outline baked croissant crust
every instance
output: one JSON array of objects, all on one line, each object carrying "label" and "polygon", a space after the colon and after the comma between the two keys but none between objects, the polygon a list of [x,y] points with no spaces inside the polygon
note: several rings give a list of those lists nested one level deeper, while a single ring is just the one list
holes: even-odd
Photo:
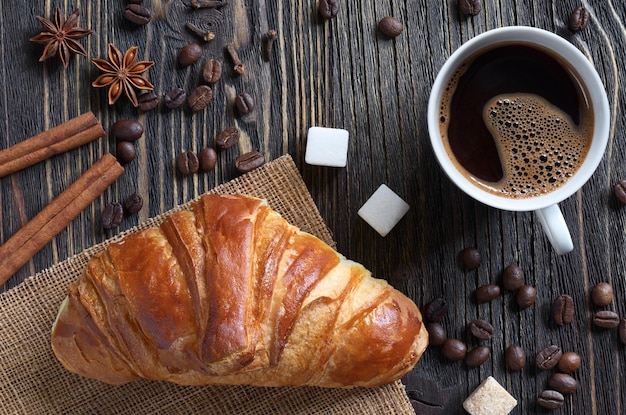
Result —
[{"label": "baked croissant crust", "polygon": [[374,386],[395,381],[412,369],[427,346],[427,335],[420,312],[414,303],[383,280],[373,278],[363,266],[345,259],[321,240],[289,224],[261,199],[236,195],[206,195],[191,204],[189,209],[171,214],[161,225],[127,236],[91,259],[79,280],[70,285],[52,330],[52,348],[59,361],[70,371],[111,384],[124,384],[140,377],[185,385],[242,384],[261,386],[312,385],[324,387]]}]

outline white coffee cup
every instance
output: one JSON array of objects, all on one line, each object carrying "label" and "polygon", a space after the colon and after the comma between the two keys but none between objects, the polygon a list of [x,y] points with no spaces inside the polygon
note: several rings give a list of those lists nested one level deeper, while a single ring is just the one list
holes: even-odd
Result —
[{"label": "white coffee cup", "polygon": [[[558,203],[568,198],[582,187],[596,170],[604,154],[609,137],[610,123],[610,112],[604,86],[593,65],[576,47],[556,34],[537,28],[521,26],[511,26],[491,30],[477,36],[465,43],[449,57],[441,69],[433,85],[428,106],[428,128],[433,149],[440,165],[451,180],[463,191],[475,199],[489,206],[509,211],[534,211],[557,254],[565,254],[573,249],[572,238]],[[593,110],[594,120],[592,139],[587,155],[577,172],[565,183],[553,191],[534,197],[514,199],[486,191],[467,178],[458,168],[446,150],[440,128],[440,104],[444,90],[451,76],[462,62],[484,48],[498,44],[511,42],[533,44],[549,50],[551,54],[560,57],[576,70],[579,79],[585,84]]]}]

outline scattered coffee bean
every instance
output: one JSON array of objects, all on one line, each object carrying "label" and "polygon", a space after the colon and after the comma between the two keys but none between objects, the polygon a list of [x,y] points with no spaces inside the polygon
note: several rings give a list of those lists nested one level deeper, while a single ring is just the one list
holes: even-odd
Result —
[{"label": "scattered coffee bean", "polygon": [[615,184],[614,187],[614,192],[615,196],[621,204],[626,204],[626,180],[621,180]]},{"label": "scattered coffee bean", "polygon": [[142,124],[137,121],[125,119],[126,120],[120,120],[114,123],[111,128],[111,133],[116,139],[126,141],[135,141],[143,135],[144,131]]},{"label": "scattered coffee bean", "polygon": [[461,264],[466,271],[469,271],[477,269],[481,265],[482,257],[480,253],[477,249],[472,247],[469,247],[462,250],[460,254],[460,258]]},{"label": "scattered coffee bean", "polygon": [[441,324],[437,322],[430,322],[426,324],[426,328],[429,334],[429,344],[435,346],[441,346],[447,339],[445,328]]},{"label": "scattered coffee bean", "polygon": [[462,13],[467,16],[474,16],[479,14],[482,8],[481,1],[479,0],[459,0],[459,6]]},{"label": "scattered coffee bean", "polygon": [[205,85],[200,85],[192,90],[187,99],[188,104],[193,112],[198,112],[205,109],[209,104],[213,97],[213,91],[209,86]]},{"label": "scattered coffee bean", "polygon": [[506,349],[505,356],[506,364],[508,368],[512,371],[517,371],[522,370],[525,366],[526,360],[526,356],[525,352],[522,347],[515,345],[511,345]]},{"label": "scattered coffee bean", "polygon": [[206,147],[200,152],[199,157],[199,167],[201,171],[207,172],[212,170],[215,168],[217,161],[217,154],[214,148],[210,147]]},{"label": "scattered coffee bean", "polygon": [[487,284],[480,286],[476,289],[475,294],[476,300],[480,303],[488,302],[493,300],[501,295],[501,290],[499,286],[494,284]]},{"label": "scattered coffee bean", "polygon": [[238,94],[235,100],[235,106],[237,110],[240,115],[246,115],[252,112],[254,108],[254,101],[250,95],[246,92],[241,92],[243,93]]},{"label": "scattered coffee bean", "polygon": [[216,145],[220,150],[224,150],[229,148],[235,145],[239,142],[240,134],[240,130],[235,127],[229,127],[220,132],[216,138]]},{"label": "scattered coffee bean", "polygon": [[531,306],[535,303],[536,299],[537,293],[536,289],[532,286],[528,285],[524,285],[520,287],[516,293],[515,299],[519,307],[523,309],[527,308]]},{"label": "scattered coffee bean", "polygon": [[190,151],[183,152],[178,158],[177,164],[179,171],[184,175],[189,175],[197,172],[199,167],[199,161],[195,153]]},{"label": "scattered coffee bean", "polygon": [[123,217],[123,206],[119,203],[107,203],[104,208],[101,219],[102,227],[107,230],[113,229],[117,227],[121,224]]},{"label": "scattered coffee bean", "polygon": [[379,21],[378,26],[378,31],[383,35],[387,37],[392,38],[399,36],[403,30],[403,25],[401,21],[397,18],[392,16],[386,16]]},{"label": "scattered coffee bean", "polygon": [[475,368],[481,365],[490,357],[491,351],[489,347],[484,345],[480,345],[473,349],[468,352],[465,357],[465,363],[468,368]]},{"label": "scattered coffee bean", "polygon": [[214,84],[218,82],[221,78],[222,72],[222,63],[215,59],[208,59],[204,64],[202,70],[202,77],[204,81],[209,84]]},{"label": "scattered coffee bean", "polygon": [[178,62],[181,68],[184,68],[191,65],[200,59],[202,55],[203,51],[202,47],[196,43],[191,43],[182,48],[178,56]]},{"label": "scattered coffee bean", "polygon": [[561,373],[553,373],[548,380],[548,386],[552,389],[557,391],[564,395],[574,394],[578,388],[578,382],[571,376],[567,374]]},{"label": "scattered coffee bean", "polygon": [[338,0],[319,0],[318,9],[319,14],[323,19],[328,20],[335,18],[337,16],[339,9],[339,5]]},{"label": "scattered coffee bean", "polygon": [[570,16],[569,23],[569,29],[573,32],[578,32],[584,30],[588,25],[590,14],[588,10],[581,6],[577,6],[574,10]]},{"label": "scattered coffee bean", "polygon": [[174,109],[180,107],[186,100],[187,96],[185,91],[181,88],[175,87],[167,92],[164,96],[163,100],[166,107],[170,109]]},{"label": "scattered coffee bean", "polygon": [[427,305],[425,309],[425,316],[427,321],[434,322],[440,322],[444,318],[448,311],[449,307],[447,302],[442,298],[436,298]]},{"label": "scattered coffee bean", "polygon": [[151,14],[150,10],[136,3],[131,3],[126,6],[124,13],[124,18],[129,21],[135,24],[140,25],[145,25],[149,23],[151,19]]},{"label": "scattered coffee bean", "polygon": [[251,151],[238,157],[235,161],[235,166],[237,171],[241,173],[246,173],[251,171],[261,166],[265,163],[265,159],[263,154],[257,151]]},{"label": "scattered coffee bean", "polygon": [[622,344],[626,345],[626,319],[622,318],[618,326],[618,333],[620,340]]},{"label": "scattered coffee bean", "polygon": [[457,339],[453,338],[448,338],[442,345],[441,351],[445,358],[451,361],[456,361],[461,360],[465,358],[467,352],[467,348],[465,344],[461,341]]},{"label": "scattered coffee bean", "polygon": [[613,288],[609,283],[605,282],[599,282],[592,290],[592,301],[595,305],[600,307],[604,307],[608,305],[612,302],[613,298]]},{"label": "scattered coffee bean", "polygon": [[539,394],[537,403],[541,406],[547,409],[557,409],[563,406],[565,399],[561,393],[553,390],[544,390]]},{"label": "scattered coffee bean", "polygon": [[118,160],[124,163],[130,163],[135,159],[136,155],[136,151],[135,146],[133,142],[125,141],[119,141],[116,146],[116,155]]},{"label": "scattered coffee bean", "polygon": [[141,196],[137,193],[133,193],[125,199],[124,204],[123,202],[123,207],[127,215],[132,215],[136,214],[140,211],[143,206],[143,200]]},{"label": "scattered coffee bean", "polygon": [[515,291],[524,285],[524,275],[523,270],[517,264],[512,264],[507,266],[503,272],[502,279],[502,284],[504,289],[508,291]]},{"label": "scattered coffee bean", "polygon": [[488,322],[484,320],[480,319],[476,319],[469,324],[469,330],[471,334],[475,337],[480,340],[487,340],[491,339],[494,333],[494,329],[492,325]]},{"label": "scattered coffee bean", "polygon": [[618,314],[612,311],[608,310],[602,310],[595,313],[593,319],[593,324],[601,328],[610,329],[617,328],[620,323],[620,318]]},{"label": "scattered coffee bean", "polygon": [[535,358],[537,368],[544,370],[549,370],[553,368],[557,365],[559,361],[562,356],[562,352],[559,346],[552,344],[546,347],[536,354],[536,360]]},{"label": "scattered coffee bean", "polygon": [[159,103],[159,99],[152,90],[151,91],[138,95],[137,99],[138,103],[138,107],[140,111],[145,112],[149,111],[157,107]]},{"label": "scattered coffee bean", "polygon": [[560,294],[554,301],[552,307],[552,314],[554,322],[559,325],[569,324],[573,321],[574,313],[574,302],[571,296],[564,294]]},{"label": "scattered coffee bean", "polygon": [[579,368],[581,364],[581,358],[577,353],[573,352],[566,352],[560,357],[557,368],[560,372],[565,373],[571,373]]}]

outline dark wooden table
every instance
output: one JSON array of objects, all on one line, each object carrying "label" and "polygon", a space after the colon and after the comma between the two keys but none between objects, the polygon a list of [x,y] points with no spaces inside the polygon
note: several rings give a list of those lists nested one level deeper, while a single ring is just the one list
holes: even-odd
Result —
[{"label": "dark wooden table", "polygon": [[[626,9],[619,1],[585,0],[592,13],[588,29],[575,35],[566,30],[569,17],[578,0],[514,0],[486,1],[482,13],[472,18],[461,17],[456,0],[374,1],[342,2],[338,18],[324,23],[316,15],[316,1],[232,1],[220,10],[191,10],[188,0],[146,0],[144,5],[152,11],[152,22],[138,27],[123,19],[124,1],[94,1],[62,2],[37,1],[0,3],[0,149],[9,146],[91,109],[107,129],[118,119],[137,119],[146,127],[145,136],[137,144],[138,159],[128,164],[124,175],[0,289],[9,290],[28,276],[237,176],[233,162],[242,151],[259,150],[270,160],[287,153],[293,156],[318,207],[337,241],[338,251],[364,265],[423,305],[436,297],[444,297],[451,307],[443,322],[450,336],[469,341],[464,326],[476,317],[488,320],[495,326],[491,358],[479,368],[467,369],[463,362],[447,363],[436,348],[430,348],[405,382],[411,396],[441,397],[442,414],[462,413],[462,401],[484,379],[491,374],[518,399],[516,415],[544,411],[536,405],[536,395],[547,387],[548,372],[539,372],[533,366],[534,353],[551,342],[582,355],[583,366],[574,374],[581,387],[556,413],[624,414],[626,347],[620,344],[616,331],[592,329],[589,291],[599,281],[609,281],[617,293],[609,308],[626,317],[626,210],[618,205],[611,193],[612,184],[626,176],[626,146],[623,142],[624,54]],[[593,61],[607,89],[612,115],[611,135],[606,154],[597,172],[579,192],[561,204],[574,241],[574,252],[556,257],[533,214],[501,212],[475,202],[457,189],[442,173],[430,148],[426,122],[427,100],[433,80],[446,58],[461,44],[485,30],[508,25],[528,25],[547,29],[569,40]],[[216,33],[218,38],[204,47],[203,59],[214,57],[225,62],[224,78],[216,85],[214,100],[206,110],[195,114],[185,108],[170,110],[163,107],[141,114],[122,97],[113,107],[106,104],[106,92],[90,86],[100,72],[90,61],[96,57],[105,58],[108,42],[123,50],[137,44],[140,58],[156,61],[147,74],[159,97],[175,86],[189,91],[198,84],[201,63],[182,69],[175,64],[179,49],[196,38],[183,26],[191,21]],[[110,136],[1,179],[0,241],[5,241],[104,153],[115,152],[115,139]],[[80,25],[95,31],[84,43],[88,56],[73,56],[66,70],[57,58],[39,64],[42,47],[27,40],[41,30],[35,15],[51,16],[57,3],[68,13],[80,7]],[[312,126],[340,127],[351,132],[347,168],[314,167],[303,163],[307,129]],[[382,238],[357,216],[357,210],[383,182],[410,204],[410,211],[387,237]],[[174,166],[180,152],[212,145],[216,133],[234,124],[245,133],[239,146],[221,154],[215,172],[182,177]],[[517,262],[524,270],[527,282],[537,287],[538,299],[532,308],[520,311],[510,293],[486,304],[476,304],[473,294],[478,285],[497,281],[504,266]],[[98,224],[105,202],[119,201],[137,190],[147,203],[137,217],[125,220],[119,230],[105,233]],[[551,322],[549,311],[553,299],[562,292],[573,296],[577,312],[573,324],[560,327]],[[507,372],[503,358],[505,348],[510,344],[521,344],[529,358],[523,372]],[[398,16],[406,30],[395,40],[381,38],[376,31],[377,20],[387,15]],[[465,272],[458,266],[457,255],[466,246],[474,246],[483,254],[483,263],[477,271]],[[255,111],[247,117],[234,117],[232,99],[240,91],[248,91],[256,101]],[[223,45],[233,42],[248,70],[242,77],[234,75]],[[262,35],[272,27],[280,34],[268,63],[262,59]]]}]

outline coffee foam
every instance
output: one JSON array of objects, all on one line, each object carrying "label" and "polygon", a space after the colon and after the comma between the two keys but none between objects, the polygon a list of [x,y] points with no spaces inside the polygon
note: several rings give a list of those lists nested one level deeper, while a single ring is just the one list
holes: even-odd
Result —
[{"label": "coffee foam", "polygon": [[475,179],[492,192],[515,198],[522,198],[538,196],[552,191],[563,185],[578,169],[584,160],[589,147],[588,139],[591,135],[589,130],[593,124],[581,119],[580,127],[576,125],[568,115],[539,96],[531,94],[502,94],[487,102],[483,110],[483,120],[492,134],[499,152],[504,177],[497,184]]}]

